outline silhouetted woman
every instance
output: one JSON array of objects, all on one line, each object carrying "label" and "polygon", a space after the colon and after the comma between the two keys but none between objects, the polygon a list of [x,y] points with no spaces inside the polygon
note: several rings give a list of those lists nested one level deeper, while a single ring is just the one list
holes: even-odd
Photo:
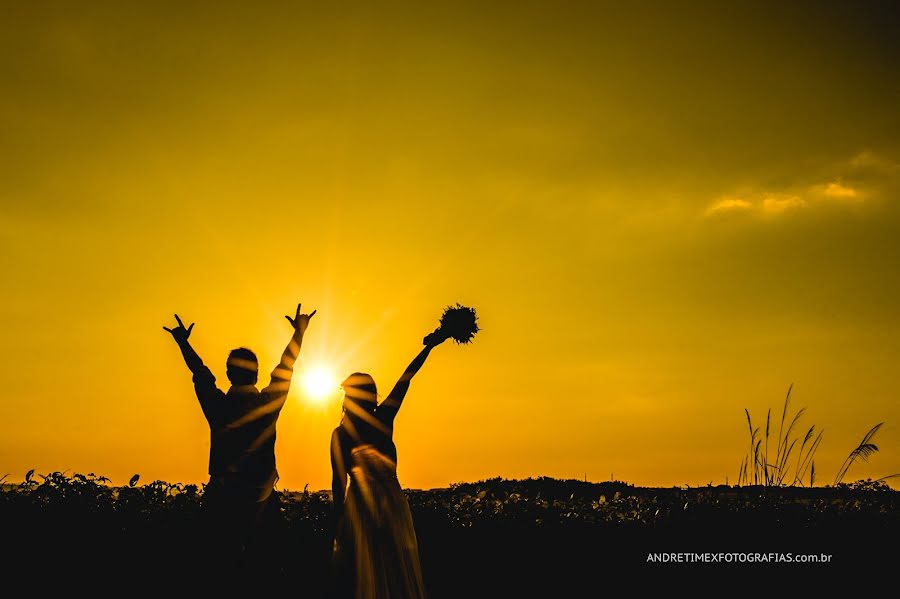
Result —
[{"label": "silhouetted woman", "polygon": [[342,384],[344,392],[343,413],[340,425],[334,430],[331,441],[331,455],[333,474],[333,496],[337,519],[337,526],[333,552],[336,596],[358,599],[417,599],[425,596],[419,559],[417,542],[410,509],[397,477],[397,451],[392,438],[394,419],[408,390],[412,378],[422,366],[433,348],[447,339],[445,334],[435,331],[423,339],[424,348],[409,365],[386,399],[377,404],[377,388],[371,376],[363,373],[353,373]]}]

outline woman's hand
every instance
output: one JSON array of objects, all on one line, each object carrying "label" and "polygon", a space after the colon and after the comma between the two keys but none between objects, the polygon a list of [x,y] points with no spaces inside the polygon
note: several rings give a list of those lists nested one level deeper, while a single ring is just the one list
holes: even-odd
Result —
[{"label": "woman's hand", "polygon": [[439,328],[425,336],[423,340],[423,345],[430,348],[435,347],[439,345],[448,339],[448,335],[444,334]]}]

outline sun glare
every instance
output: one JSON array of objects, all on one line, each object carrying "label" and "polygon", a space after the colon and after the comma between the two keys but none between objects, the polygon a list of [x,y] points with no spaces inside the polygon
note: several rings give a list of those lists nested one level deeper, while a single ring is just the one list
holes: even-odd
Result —
[{"label": "sun glare", "polygon": [[337,393],[338,382],[335,376],[328,368],[321,366],[316,366],[306,371],[302,378],[302,387],[305,395],[314,401],[319,402],[323,401],[331,395]]}]

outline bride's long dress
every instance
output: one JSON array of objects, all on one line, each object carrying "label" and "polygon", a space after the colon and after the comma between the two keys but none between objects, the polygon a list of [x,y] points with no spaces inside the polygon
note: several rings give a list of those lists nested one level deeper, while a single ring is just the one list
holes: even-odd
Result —
[{"label": "bride's long dress", "polygon": [[342,584],[341,595],[358,599],[420,599],[425,597],[417,541],[409,505],[397,478],[396,447],[388,435],[381,434],[372,442],[357,444],[350,449],[347,467],[349,482],[346,493],[343,518],[339,524],[334,549],[334,557]]}]

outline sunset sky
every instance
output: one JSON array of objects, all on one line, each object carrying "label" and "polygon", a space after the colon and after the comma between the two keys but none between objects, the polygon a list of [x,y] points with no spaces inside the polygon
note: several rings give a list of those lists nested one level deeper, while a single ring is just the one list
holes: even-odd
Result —
[{"label": "sunset sky", "polygon": [[20,481],[28,469],[103,473],[119,484],[138,472],[143,480],[205,482],[209,434],[178,349],[163,328],[175,312],[196,325],[190,340],[224,385],[227,351],[242,345],[256,350],[264,373],[274,366],[292,331],[283,317],[297,306],[319,310],[307,333],[291,394],[278,425],[277,457],[282,489],[330,485],[329,437],[340,416],[340,393],[315,402],[297,383],[308,369],[322,366],[341,378],[353,371],[369,371],[386,394],[449,303],[475,306],[483,329],[471,346],[439,346],[414,382],[395,426],[401,484],[419,489],[490,477],[550,476],[662,486],[734,482],[748,444],[745,406],[759,425],[771,406],[775,426],[788,385],[794,383],[793,407],[808,407],[800,426],[826,429],[816,460],[819,483],[830,483],[846,455],[878,421],[877,455],[850,470],[848,480],[900,473],[900,10],[886,2],[641,3],[509,2],[397,3],[252,3],[4,2],[0,8],[0,314],[5,330],[0,351],[0,473]]}]

